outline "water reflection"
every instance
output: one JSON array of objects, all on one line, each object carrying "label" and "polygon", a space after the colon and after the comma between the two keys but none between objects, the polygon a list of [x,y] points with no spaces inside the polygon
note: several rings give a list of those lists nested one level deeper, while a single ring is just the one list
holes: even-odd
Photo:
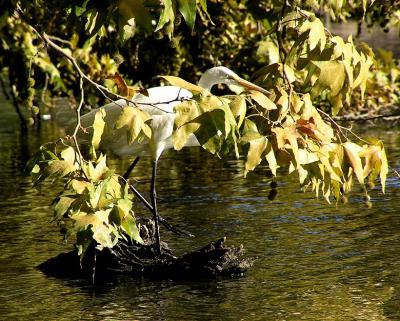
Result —
[{"label": "water reflection", "polygon": [[[32,189],[29,179],[21,174],[23,161],[41,143],[59,135],[49,124],[43,126],[40,133],[24,137],[20,136],[14,122],[12,110],[0,116],[0,302],[0,319],[21,320],[275,320],[387,320],[400,319],[399,289],[400,281],[397,263],[400,257],[399,212],[399,179],[392,176],[388,180],[387,193],[383,196],[377,186],[373,193],[374,208],[366,210],[361,196],[353,195],[349,204],[329,205],[311,195],[300,192],[294,178],[282,177],[279,181],[277,199],[271,203],[268,199],[270,181],[263,166],[244,179],[242,175],[243,161],[234,159],[220,160],[198,149],[186,150],[180,153],[169,152],[163,155],[159,170],[159,211],[171,222],[195,234],[195,238],[180,238],[163,230],[163,237],[179,254],[226,235],[233,244],[243,243],[249,254],[259,257],[254,267],[244,278],[186,282],[137,280],[121,277],[93,286],[86,280],[60,280],[44,276],[34,266],[72,246],[62,243],[57,228],[51,224],[52,211],[49,204],[58,187],[49,183],[36,190]],[[390,157],[392,167],[399,170],[400,145],[398,135],[392,130],[385,128],[370,133],[384,138]],[[149,189],[150,161],[145,159],[136,168],[137,187],[146,194]],[[129,162],[115,159],[110,162],[122,173]],[[149,215],[144,207],[137,204],[135,210],[140,215]]]},{"label": "water reflection", "polygon": [[[361,28],[361,32],[357,40],[361,42],[365,42],[375,50],[379,48],[386,50],[392,51],[395,57],[400,58],[400,46],[399,33],[398,28],[392,28],[385,33],[382,28],[378,26],[374,26],[373,28],[367,28],[367,25],[364,23]],[[346,39],[351,35],[353,36],[353,40],[357,33],[358,23],[354,21],[348,21],[345,23],[332,23],[328,25],[328,29],[334,34],[340,35],[342,37]]]}]

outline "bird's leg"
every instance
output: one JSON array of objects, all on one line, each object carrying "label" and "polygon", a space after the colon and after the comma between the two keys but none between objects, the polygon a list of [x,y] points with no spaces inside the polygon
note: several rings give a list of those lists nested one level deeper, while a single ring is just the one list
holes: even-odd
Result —
[{"label": "bird's leg", "polygon": [[[165,219],[160,215],[158,213],[158,217],[159,223],[163,224],[168,230],[178,235],[184,235],[190,237],[195,236],[191,233],[177,228],[172,225]],[[140,193],[134,186],[130,184],[129,187],[131,190],[148,209],[153,213],[153,207]]]},{"label": "bird's leg", "polygon": [[159,228],[159,219],[157,211],[156,196],[156,191],[155,187],[156,183],[156,178],[157,160],[154,160],[153,163],[152,177],[151,186],[151,192],[150,197],[152,205],[153,218],[154,220],[155,226],[155,230],[156,248],[159,255],[161,255],[160,233]]},{"label": "bird's leg", "polygon": [[128,180],[128,179],[130,175],[130,174],[135,167],[139,160],[140,160],[140,156],[137,156],[131,164],[123,176],[124,179],[127,180]]}]

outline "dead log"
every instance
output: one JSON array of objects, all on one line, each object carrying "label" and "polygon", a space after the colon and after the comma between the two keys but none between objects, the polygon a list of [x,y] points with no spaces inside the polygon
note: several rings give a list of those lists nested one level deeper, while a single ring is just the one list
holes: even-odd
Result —
[{"label": "dead log", "polygon": [[253,264],[255,258],[243,257],[244,251],[243,246],[226,246],[224,237],[201,248],[178,257],[173,254],[166,243],[162,242],[162,255],[158,256],[155,248],[154,235],[154,225],[150,219],[140,226],[140,232],[145,244],[126,240],[118,242],[112,249],[106,248],[101,251],[96,249],[94,245],[89,248],[81,261],[76,251],[61,254],[42,263],[37,267],[47,275],[64,278],[88,278],[93,277],[97,280],[112,277],[119,274],[129,274],[135,277],[141,277],[163,279],[189,279],[206,278],[222,276],[242,276]]}]

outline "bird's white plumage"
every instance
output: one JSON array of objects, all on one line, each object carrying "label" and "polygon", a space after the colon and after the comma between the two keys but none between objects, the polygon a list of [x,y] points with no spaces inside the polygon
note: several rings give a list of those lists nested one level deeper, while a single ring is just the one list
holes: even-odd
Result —
[{"label": "bird's white plumage", "polygon": [[[167,86],[163,87],[154,87],[148,89],[148,96],[140,94],[135,95],[129,105],[138,108],[150,114],[151,118],[150,126],[152,130],[152,135],[150,141],[145,141],[141,142],[135,141],[131,144],[128,144],[126,126],[116,130],[115,125],[124,107],[128,105],[126,101],[122,99],[110,104],[100,107],[105,113],[104,121],[107,126],[101,138],[101,148],[110,151],[119,156],[126,156],[131,155],[140,156],[146,154],[152,155],[153,160],[153,169],[151,189],[151,205],[148,205],[153,214],[156,232],[155,233],[156,244],[158,253],[161,254],[160,240],[158,223],[159,217],[157,212],[156,199],[155,183],[157,164],[158,159],[164,150],[173,148],[172,137],[173,129],[175,118],[174,107],[182,101],[192,97],[192,93],[184,89],[174,86]],[[215,84],[223,83],[226,84],[238,84],[253,90],[257,90],[264,93],[268,93],[266,90],[251,83],[241,78],[228,68],[220,66],[209,69],[202,76],[198,85],[210,91]],[[94,122],[97,110],[95,110],[81,117],[81,123],[83,127],[90,128]],[[184,146],[200,146],[199,142],[192,133]],[[127,179],[131,170],[136,163],[136,159],[124,177]],[[137,191],[137,196],[144,199]]]},{"label": "bird's white plumage", "polygon": [[[126,133],[126,128],[115,130],[115,124],[127,102],[121,99],[101,107],[105,112],[105,121],[107,128],[101,139],[100,148],[111,152],[119,156],[123,156],[134,155],[138,156],[145,155],[151,155],[154,160],[158,160],[164,150],[172,148],[172,136],[175,117],[174,109],[182,100],[186,100],[192,98],[192,93],[185,89],[175,86],[162,86],[147,89],[148,96],[140,94],[135,95],[129,105],[137,107],[151,115],[152,139],[148,142],[134,142],[128,145]],[[264,93],[268,93],[266,90],[251,83],[241,78],[231,70],[223,66],[219,66],[207,70],[202,76],[199,81],[199,86],[211,91],[212,87],[217,84],[235,84],[242,85],[248,88],[258,90]],[[92,127],[97,110],[95,110],[81,117],[82,127]],[[189,138],[185,146],[199,146],[199,143],[193,133]]]},{"label": "bird's white plumage", "polygon": [[[154,87],[148,89],[148,96],[140,94],[135,95],[129,105],[133,107],[138,108],[150,114],[152,118],[150,125],[152,129],[152,137],[151,141],[135,142],[131,144],[127,144],[127,128],[114,129],[116,123],[121,114],[124,107],[128,106],[127,100],[121,99],[101,107],[105,113],[104,120],[106,124],[106,129],[101,140],[100,148],[121,157],[125,156],[134,155],[140,156],[145,155],[152,155],[153,159],[158,159],[165,148],[172,148],[172,135],[175,116],[174,111],[174,107],[182,101],[192,98],[192,93],[185,89],[174,86],[164,86],[162,87]],[[93,124],[97,110],[95,110],[81,117],[81,122],[83,127],[90,128]],[[199,143],[191,137],[188,143],[195,144]]]}]

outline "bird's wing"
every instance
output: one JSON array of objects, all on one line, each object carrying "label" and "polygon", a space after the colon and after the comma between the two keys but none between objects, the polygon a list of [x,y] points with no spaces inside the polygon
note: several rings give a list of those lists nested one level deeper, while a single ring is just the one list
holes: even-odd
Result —
[{"label": "bird's wing", "polygon": [[140,94],[135,95],[132,99],[132,102],[138,105],[139,108],[148,113],[152,115],[161,115],[167,113],[173,113],[173,108],[183,100],[189,99],[193,96],[191,92],[185,89],[175,86],[163,86],[161,87],[154,87],[147,89],[149,95],[147,96]]}]

